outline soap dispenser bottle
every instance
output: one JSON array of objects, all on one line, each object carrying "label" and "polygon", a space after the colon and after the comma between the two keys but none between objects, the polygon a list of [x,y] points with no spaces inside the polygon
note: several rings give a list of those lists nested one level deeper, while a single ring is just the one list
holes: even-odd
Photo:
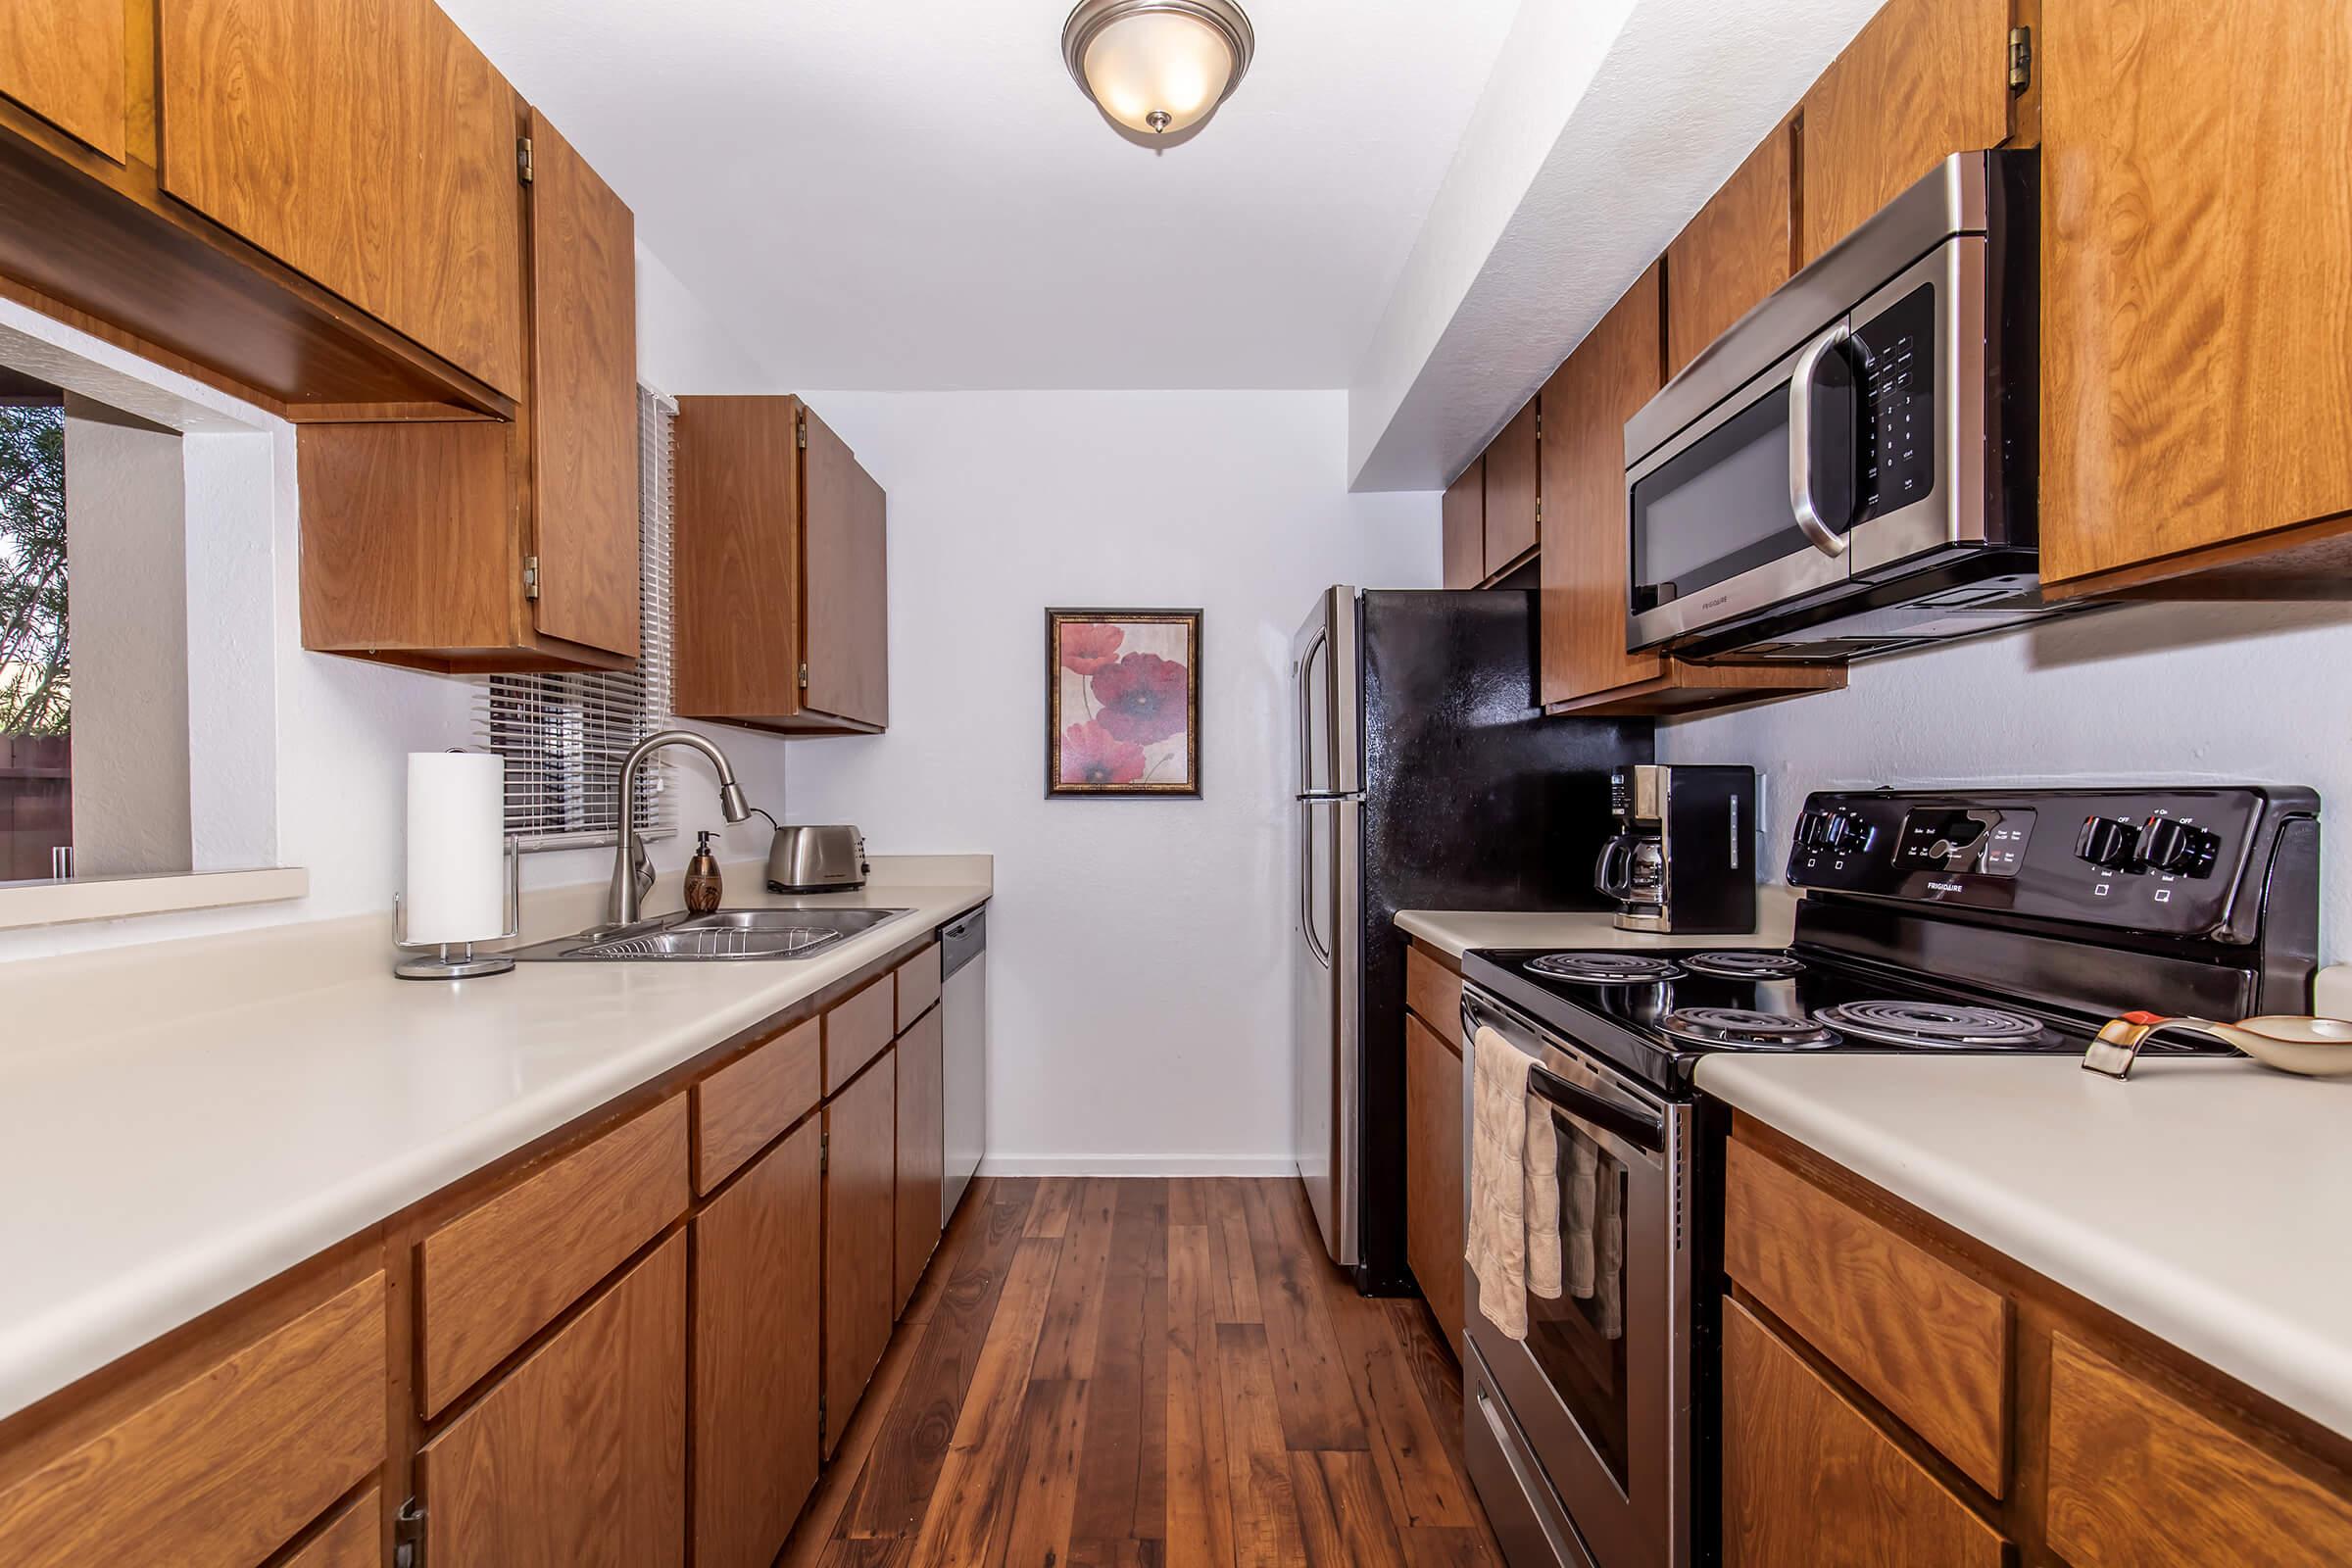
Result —
[{"label": "soap dispenser bottle", "polygon": [[698,915],[713,912],[719,907],[723,893],[722,876],[710,845],[715,833],[703,831],[699,833],[699,844],[685,870],[684,897],[689,912]]}]

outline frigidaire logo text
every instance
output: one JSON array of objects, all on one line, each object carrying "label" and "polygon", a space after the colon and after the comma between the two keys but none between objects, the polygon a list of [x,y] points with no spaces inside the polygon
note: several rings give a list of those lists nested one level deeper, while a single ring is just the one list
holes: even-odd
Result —
[{"label": "frigidaire logo text", "polygon": [[1954,882],[1939,882],[1932,881],[1928,884],[1929,888],[1936,891],[1956,893],[1964,891],[1964,885]]}]

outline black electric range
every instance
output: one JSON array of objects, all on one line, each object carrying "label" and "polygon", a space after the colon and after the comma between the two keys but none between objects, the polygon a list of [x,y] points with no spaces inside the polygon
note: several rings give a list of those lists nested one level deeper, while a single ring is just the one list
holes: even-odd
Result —
[{"label": "black electric range", "polygon": [[[1464,980],[1656,1089],[1687,1094],[1696,1062],[1711,1052],[2082,1053],[2103,1022],[2128,1009],[2229,1018],[2306,1009],[2316,961],[2317,799],[2303,789],[2219,788],[2184,790],[1824,794],[1811,797],[1797,827],[1787,877],[1803,891],[1791,946],[1760,949],[1693,938],[1689,946],[1576,951],[1480,950],[1464,956]],[[2189,1053],[2227,1049],[2192,1043],[2168,1048]]]},{"label": "black electric range", "polygon": [[1789,947],[1764,950],[1717,940],[1629,950],[1471,952],[1462,964],[1466,1082],[1495,1044],[1526,1054],[1530,1136],[1547,1126],[1555,1142],[1562,1215],[1595,1203],[1590,1298],[1525,1299],[1525,1337],[1503,1333],[1473,1271],[1465,1276],[1465,1463],[1511,1562],[1681,1568],[1715,1560],[1718,1487],[1716,1352],[1727,1110],[1693,1089],[1693,1067],[1712,1052],[2081,1052],[2105,1020],[2132,1009],[2222,1019],[2308,1010],[2317,951],[2319,803],[2307,790],[2250,786],[2154,790],[2047,790],[1820,794],[1809,798],[1791,845],[1787,880],[1803,891]]}]

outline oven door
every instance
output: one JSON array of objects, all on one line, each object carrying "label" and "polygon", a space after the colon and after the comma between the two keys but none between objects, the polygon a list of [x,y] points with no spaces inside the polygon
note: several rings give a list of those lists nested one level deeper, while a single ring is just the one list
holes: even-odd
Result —
[{"label": "oven door", "polygon": [[[1550,1110],[1551,1133],[1559,1140],[1565,1291],[1557,1299],[1529,1296],[1527,1340],[1510,1340],[1485,1315],[1474,1274],[1467,1280],[1467,1333],[1511,1419],[1586,1552],[1599,1568],[1682,1568],[1691,1560],[1690,1465],[1690,1269],[1679,1216],[1691,1107],[1660,1099],[1481,991],[1468,989],[1462,1006],[1465,1040],[1487,1027],[1535,1058],[1528,1092]],[[1581,1279],[1571,1218],[1591,1214],[1590,1274]],[[1465,1057],[1465,1089],[1474,1083],[1474,1048]],[[1519,1498],[1489,1505],[1520,1510]]]},{"label": "oven door", "polygon": [[1984,457],[1985,239],[1970,233],[1945,240],[1628,468],[1629,648],[1678,644],[1767,613],[1839,596],[1894,567],[1917,570],[1944,552],[1985,543],[1985,461],[1957,462],[1960,453]]}]

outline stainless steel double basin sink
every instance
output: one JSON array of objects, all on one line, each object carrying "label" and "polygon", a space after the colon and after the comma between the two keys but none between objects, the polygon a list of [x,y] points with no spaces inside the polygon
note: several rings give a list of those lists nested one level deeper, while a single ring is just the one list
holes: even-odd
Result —
[{"label": "stainless steel double basin sink", "polygon": [[572,935],[515,951],[512,956],[521,961],[729,961],[808,958],[858,933],[910,912],[903,908],[739,908],[699,915],[675,912],[613,931]]}]

